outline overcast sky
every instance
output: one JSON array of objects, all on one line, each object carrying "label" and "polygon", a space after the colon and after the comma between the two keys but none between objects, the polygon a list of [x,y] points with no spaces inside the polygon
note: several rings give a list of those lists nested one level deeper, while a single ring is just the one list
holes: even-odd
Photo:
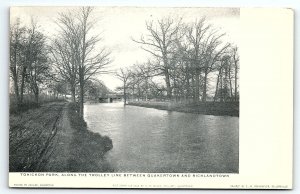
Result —
[{"label": "overcast sky", "polygon": [[[114,70],[121,67],[130,66],[138,62],[146,62],[150,55],[143,51],[137,43],[133,42],[131,38],[138,39],[141,35],[146,33],[145,21],[159,19],[166,16],[171,17],[178,18],[182,17],[184,22],[191,22],[202,17],[206,17],[207,22],[211,23],[216,28],[220,28],[222,32],[226,33],[224,40],[238,45],[239,41],[239,33],[240,28],[239,21],[239,9],[225,8],[158,8],[124,7],[96,7],[93,12],[93,19],[98,20],[93,30],[95,32],[102,32],[103,42],[101,43],[112,51],[112,57],[113,61],[110,66],[110,69]],[[11,21],[14,21],[17,17],[21,18],[21,21],[28,24],[31,17],[36,18],[43,32],[48,36],[54,36],[57,32],[57,27],[54,21],[58,18],[58,13],[78,9],[75,7],[16,7],[11,9]],[[116,87],[121,85],[121,82],[116,79],[113,75],[99,75],[98,79],[102,80],[112,90]]]}]

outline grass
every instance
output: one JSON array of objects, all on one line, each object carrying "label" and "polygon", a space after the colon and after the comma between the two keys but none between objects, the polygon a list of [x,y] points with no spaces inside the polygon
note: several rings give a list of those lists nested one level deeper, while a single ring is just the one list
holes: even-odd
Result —
[{"label": "grass", "polygon": [[73,172],[104,172],[113,171],[112,167],[105,161],[104,156],[106,152],[113,148],[112,140],[106,136],[101,136],[100,134],[92,132],[87,129],[87,125],[83,118],[79,116],[78,111],[79,113],[79,108],[77,104],[73,103],[69,103],[68,108],[68,114],[70,121],[71,127],[73,131],[73,136],[72,140],[70,144],[70,156],[68,162],[68,171]]},{"label": "grass", "polygon": [[39,108],[34,109],[30,109],[24,113],[10,115],[9,148],[9,168],[10,172],[22,172],[43,171],[44,167],[47,162],[53,151],[54,143],[54,138],[58,129],[57,126],[60,117],[65,103],[63,102],[55,102],[43,105]]},{"label": "grass", "polygon": [[192,113],[209,115],[224,116],[239,116],[239,102],[211,102],[201,103],[203,102],[195,103],[186,103],[164,102],[159,102],[143,101],[139,101],[137,102],[130,102],[128,103],[129,105],[145,107],[150,108],[154,108],[162,110],[174,111],[181,112]]},{"label": "grass", "polygon": [[112,140],[108,137],[87,130],[87,125],[83,118],[79,116],[78,112],[79,108],[75,103],[56,102],[45,103],[36,108],[31,108],[17,114],[10,114],[9,150],[9,168],[10,172],[108,172],[113,170],[105,160],[104,156],[107,151],[113,148]]},{"label": "grass", "polygon": [[39,97],[39,103],[36,103],[33,95],[25,94],[27,95],[24,95],[22,104],[18,104],[17,101],[16,97],[14,95],[10,95],[10,100],[9,113],[12,114],[18,114],[26,111],[30,109],[33,109],[38,108],[43,104],[51,102],[59,102],[66,101],[63,99],[58,99],[53,96],[50,96],[42,94]]}]

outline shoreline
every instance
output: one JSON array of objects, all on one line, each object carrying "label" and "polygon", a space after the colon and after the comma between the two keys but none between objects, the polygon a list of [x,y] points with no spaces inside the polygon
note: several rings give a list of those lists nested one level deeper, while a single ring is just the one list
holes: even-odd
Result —
[{"label": "shoreline", "polygon": [[87,129],[87,123],[80,117],[78,113],[80,108],[74,103],[68,103],[68,115],[70,122],[71,127],[73,130],[73,138],[70,144],[69,152],[72,154],[68,161],[69,167],[69,172],[111,172],[114,170],[105,159],[104,156],[107,152],[113,148],[113,144],[111,139],[107,136],[103,136],[98,133],[95,133]]},{"label": "shoreline", "polygon": [[137,101],[135,102],[128,102],[127,106],[128,105],[132,106],[136,106],[148,108],[152,108],[160,110],[164,110],[171,111],[188,113],[199,114],[207,115],[222,116],[228,116],[239,117],[239,102],[211,102],[201,103],[203,102],[195,103],[191,103],[187,104],[170,102],[157,102],[141,101]]}]

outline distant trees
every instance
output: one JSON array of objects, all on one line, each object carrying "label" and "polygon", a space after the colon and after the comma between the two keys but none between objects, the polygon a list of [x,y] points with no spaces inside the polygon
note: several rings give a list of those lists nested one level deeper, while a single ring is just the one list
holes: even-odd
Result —
[{"label": "distant trees", "polygon": [[88,80],[85,85],[87,91],[88,97],[93,99],[96,100],[97,100],[102,97],[106,97],[109,92],[109,90],[105,85],[103,82],[96,80]]},{"label": "distant trees", "polygon": [[136,101],[153,99],[154,98],[162,100],[169,97],[167,95],[166,89],[163,83],[156,83],[153,79],[160,74],[155,70],[155,66],[149,61],[146,63],[136,64],[127,68],[121,68],[116,74],[117,78],[123,82],[122,86],[118,89],[122,89],[125,103],[129,100],[138,100]]},{"label": "distant trees", "polygon": [[123,85],[122,87],[123,91],[124,105],[126,105],[127,99],[127,93],[126,91],[128,87],[128,82],[130,78],[132,75],[131,71],[127,69],[123,68],[119,68],[121,69],[115,74],[118,79],[122,81]]},{"label": "distant trees", "polygon": [[[155,21],[146,21],[147,34],[141,36],[139,40],[132,40],[141,45],[141,48],[152,55],[155,63],[151,63],[147,68],[142,68],[144,72],[135,67],[131,69],[133,77],[131,79],[144,81],[135,82],[135,90],[139,91],[139,85],[144,84],[148,89],[152,87],[158,92],[162,100],[165,91],[168,99],[171,100],[189,102],[191,98],[194,102],[202,101],[204,104],[208,98],[208,91],[210,100],[219,101],[238,101],[238,73],[239,59],[237,47],[230,44],[224,41],[224,33],[216,29],[203,18],[194,21],[190,23],[185,23],[181,20],[176,21],[169,18],[165,18]],[[166,88],[155,82],[152,78],[163,76]],[[144,94],[146,101],[149,95],[148,90]],[[211,91],[215,87],[215,94]],[[217,77],[216,81],[213,77]],[[148,77],[145,80],[144,76]]]},{"label": "distant trees", "polygon": [[47,87],[52,89],[54,97],[57,98],[58,98],[59,95],[64,95],[66,98],[66,96],[69,92],[68,88],[68,84],[65,82],[59,81],[55,81],[51,83],[50,83]]}]

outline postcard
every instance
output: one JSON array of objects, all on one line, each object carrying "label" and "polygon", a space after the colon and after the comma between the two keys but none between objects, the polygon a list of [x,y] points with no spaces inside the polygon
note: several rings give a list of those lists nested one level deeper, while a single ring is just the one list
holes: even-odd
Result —
[{"label": "postcard", "polygon": [[282,8],[168,7],[38,7],[10,7],[10,42],[9,87],[9,186],[25,188],[108,188],[219,189],[292,189],[293,165],[293,52],[294,14],[292,9]]}]

